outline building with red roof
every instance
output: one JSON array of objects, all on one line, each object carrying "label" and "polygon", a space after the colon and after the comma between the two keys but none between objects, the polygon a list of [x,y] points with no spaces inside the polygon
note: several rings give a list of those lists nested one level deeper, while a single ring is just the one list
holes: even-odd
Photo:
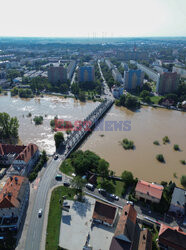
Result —
[{"label": "building with red roof", "polygon": [[147,229],[145,230],[141,230],[137,222],[137,213],[134,207],[130,204],[124,206],[119,219],[115,232],[114,236],[111,241],[110,250],[151,250],[152,246],[152,238],[151,234]]},{"label": "building with red roof", "polygon": [[22,145],[23,146],[18,145],[4,144],[0,144],[0,163],[3,165],[7,166],[11,165],[7,172],[8,175],[22,175],[26,176],[30,171],[35,163],[38,159],[40,154],[37,145],[31,143],[26,146]]},{"label": "building with red roof", "polygon": [[117,215],[117,208],[114,206],[98,201],[96,201],[92,218],[93,218],[94,221],[108,226],[113,226],[114,223]]},{"label": "building with red roof", "polygon": [[154,184],[156,183],[151,183],[141,180],[139,180],[136,186],[135,191],[136,197],[137,199],[141,199],[145,201],[150,201],[154,203],[159,203],[161,199],[164,187],[162,185]]},{"label": "building with red roof", "polygon": [[13,176],[9,177],[1,192],[0,193],[0,235],[3,235],[11,231],[17,231],[19,228],[21,221],[22,218],[26,209],[29,197],[29,182],[27,178],[20,176]]},{"label": "building with red roof", "polygon": [[186,250],[186,235],[179,226],[175,227],[171,227],[164,224],[163,225],[162,223],[160,228],[158,242],[160,246],[161,247],[165,249],[185,250]]}]

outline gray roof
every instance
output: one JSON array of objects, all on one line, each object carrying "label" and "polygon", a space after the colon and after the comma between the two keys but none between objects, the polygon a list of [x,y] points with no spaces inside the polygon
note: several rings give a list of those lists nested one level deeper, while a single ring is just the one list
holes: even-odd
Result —
[{"label": "gray roof", "polygon": [[179,206],[177,205],[181,206],[185,206],[184,205],[186,202],[186,190],[176,187],[175,186],[172,196],[171,204],[174,205]]}]

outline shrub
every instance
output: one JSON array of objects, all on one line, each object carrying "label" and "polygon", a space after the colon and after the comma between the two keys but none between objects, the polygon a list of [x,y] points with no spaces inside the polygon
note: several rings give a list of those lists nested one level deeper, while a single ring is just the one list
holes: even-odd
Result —
[{"label": "shrub", "polygon": [[181,164],[186,165],[186,161],[184,160],[180,160]]},{"label": "shrub", "polygon": [[134,149],[134,142],[133,141],[129,141],[126,137],[125,139],[123,139],[122,145],[125,150]]},{"label": "shrub", "polygon": [[180,179],[181,185],[185,187],[186,187],[186,175],[182,175],[182,177]]},{"label": "shrub", "polygon": [[164,161],[165,163],[164,156],[162,154],[158,154],[156,157],[156,158],[158,161],[163,163]]},{"label": "shrub", "polygon": [[173,147],[175,151],[179,151],[180,150],[179,145],[175,144],[174,143],[174,147]]},{"label": "shrub", "polygon": [[43,116],[35,116],[33,120],[34,120],[35,124],[35,125],[39,125],[43,123]]},{"label": "shrub", "polygon": [[159,140],[158,142],[157,140],[152,143],[155,145],[160,145]]},{"label": "shrub", "polygon": [[163,143],[165,144],[170,142],[169,138],[167,137],[169,136],[165,136],[164,138],[163,136]]}]

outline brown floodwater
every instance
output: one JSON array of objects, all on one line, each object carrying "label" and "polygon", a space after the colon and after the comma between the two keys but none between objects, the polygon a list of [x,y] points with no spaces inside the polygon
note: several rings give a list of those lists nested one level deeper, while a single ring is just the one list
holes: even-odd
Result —
[{"label": "brown floodwater", "polygon": [[[163,109],[156,109],[149,107],[143,107],[137,112],[133,112],[126,109],[113,106],[105,116],[104,121],[131,121],[131,131],[105,131],[105,125],[102,132],[94,130],[90,136],[84,141],[80,148],[83,150],[91,150],[107,160],[110,164],[110,168],[119,175],[125,170],[132,171],[135,177],[149,181],[159,182],[163,180],[167,181],[172,180],[179,184],[181,175],[186,174],[186,165],[181,165],[180,160],[186,160],[186,113]],[[0,96],[0,112],[6,112],[13,116],[17,116],[20,124],[19,131],[20,140],[25,144],[31,142],[35,143],[41,148],[52,154],[55,150],[55,147],[53,138],[54,134],[51,130],[50,125],[50,121],[56,114],[60,118],[73,122],[84,118],[100,103],[94,102],[90,102],[82,103],[71,98],[67,98],[52,96],[44,96],[43,98],[23,99],[7,96]],[[124,150],[120,142],[125,138],[134,141],[135,146],[135,150]],[[35,115],[42,115],[44,120],[42,125],[36,126],[32,120]],[[156,159],[156,154],[163,154],[166,162],[165,164],[159,163]],[[163,145],[162,139],[166,134],[170,139],[170,144]],[[180,153],[173,150],[173,144],[178,144],[181,149]],[[157,146],[152,143],[157,139],[161,145]],[[30,111],[33,117],[29,118],[27,116]],[[176,172],[177,178],[172,176]]]},{"label": "brown floodwater", "polygon": [[[31,142],[37,144],[41,150],[44,149],[50,154],[55,153],[54,132],[51,131],[50,122],[56,115],[60,118],[73,122],[77,120],[81,120],[87,116],[95,107],[100,104],[97,102],[88,102],[84,103],[73,99],[74,98],[66,98],[55,96],[45,96],[42,98],[22,99],[18,97],[11,97],[9,93],[8,96],[0,96],[0,112],[7,112],[11,116],[16,116],[19,121],[19,137],[23,144],[27,144]],[[34,116],[39,116],[37,115],[42,115],[44,119],[43,124],[36,126],[33,120]],[[27,117],[29,111],[32,115],[32,117]]]},{"label": "brown floodwater", "polygon": [[[131,121],[131,131],[104,131],[94,131],[81,147],[82,151],[88,149],[93,151],[105,159],[110,163],[110,167],[118,176],[125,170],[131,171],[134,175],[134,176],[144,180],[158,182],[163,180],[168,181],[172,180],[179,184],[181,175],[186,174],[186,165],[181,165],[180,160],[186,160],[186,113],[163,109],[156,109],[149,107],[143,107],[137,112],[133,112],[125,108],[121,108],[113,106],[104,118],[105,121]],[[124,150],[120,142],[125,138],[133,141],[135,145],[135,150]],[[165,164],[159,163],[156,159],[156,154],[163,154],[166,162]],[[170,144],[163,145],[162,138],[167,135],[170,138]],[[173,144],[179,144],[181,151],[177,152],[173,150]],[[152,143],[156,140],[160,141],[160,146],[157,146]],[[177,178],[172,176],[176,172]]]}]

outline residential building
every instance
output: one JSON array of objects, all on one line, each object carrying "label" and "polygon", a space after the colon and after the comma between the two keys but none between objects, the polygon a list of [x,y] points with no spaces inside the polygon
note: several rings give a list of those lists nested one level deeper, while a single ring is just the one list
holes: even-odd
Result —
[{"label": "residential building", "polygon": [[105,58],[105,62],[108,67],[110,70],[114,68],[114,66],[111,62],[110,60],[106,59]]},{"label": "residential building", "polygon": [[129,204],[125,206],[124,206],[122,211],[116,228],[115,233],[112,239],[111,244],[109,249],[112,250],[151,250],[152,246],[152,237],[150,232],[146,229],[141,230],[137,222],[137,213],[134,207],[130,204]]},{"label": "residential building", "polygon": [[112,75],[115,81],[121,83],[123,83],[122,76],[120,72],[119,72],[117,68],[113,68],[112,71]]},{"label": "residential building", "polygon": [[67,68],[67,79],[71,80],[72,77],[75,69],[76,67],[76,60],[75,62],[74,60],[70,62]]},{"label": "residential building", "polygon": [[157,72],[161,74],[161,73],[168,72],[168,69],[165,68],[160,66],[155,65],[154,68]]},{"label": "residential building", "polygon": [[78,72],[78,81],[81,82],[91,82],[95,81],[95,73],[94,66],[90,65],[85,65],[87,66],[83,66],[79,67]]},{"label": "residential building", "polygon": [[173,214],[175,216],[182,216],[186,215],[185,213],[186,211],[186,190],[176,187],[175,187],[173,192],[171,201],[169,209],[169,213]]},{"label": "residential building", "polygon": [[127,63],[123,62],[122,61],[121,65],[124,69],[124,71],[128,71],[129,68]]},{"label": "residential building", "polygon": [[156,72],[150,68],[142,64],[136,63],[137,68],[141,70],[142,71],[147,74],[150,79],[157,83],[159,82],[159,73]]},{"label": "residential building", "polygon": [[186,69],[181,67],[173,66],[172,72],[175,72],[181,76],[179,77],[186,79]]},{"label": "residential building", "polygon": [[151,183],[141,180],[139,180],[136,186],[135,191],[136,198],[139,199],[146,201],[144,202],[149,201],[155,203],[159,203],[161,199],[164,187],[162,185],[154,184],[156,183]]},{"label": "residential building", "polygon": [[37,145],[31,143],[26,146],[22,145],[23,146],[4,144],[0,144],[0,160],[1,164],[6,166],[11,165],[7,171],[7,175],[9,176],[16,175],[21,175],[26,176],[31,170],[34,165],[38,159],[40,155]]},{"label": "residential building", "polygon": [[138,87],[142,87],[143,84],[144,74],[141,70],[137,69],[139,70],[136,70],[131,69],[129,70],[124,72],[124,88],[127,90],[133,90],[137,88]]},{"label": "residential building", "polygon": [[0,71],[0,79],[5,79],[6,77],[6,72],[1,70]]},{"label": "residential building", "polygon": [[170,227],[164,224],[161,224],[161,226],[159,232],[158,242],[161,248],[162,249],[173,250],[186,250],[186,235],[179,226],[175,227]]},{"label": "residential building", "polygon": [[122,95],[123,95],[124,88],[122,87],[118,87],[114,85],[111,90],[114,97],[114,98],[118,98]]},{"label": "residential building", "polygon": [[117,214],[117,208],[114,206],[98,201],[96,201],[92,218],[93,218],[93,221],[109,226],[113,227]]},{"label": "residential building", "polygon": [[7,181],[2,190],[0,193],[0,234],[1,236],[5,235],[9,232],[17,232],[19,228],[24,214],[27,208],[28,201],[29,197],[29,182],[27,178],[20,176],[11,176]]},{"label": "residential building", "polygon": [[165,72],[161,74],[160,75],[159,82],[157,82],[156,87],[156,92],[160,94],[164,94],[174,92],[177,90],[179,82],[179,77],[177,73],[175,72],[176,73],[169,72]]},{"label": "residential building", "polygon": [[48,71],[48,78],[49,82],[55,84],[59,83],[63,83],[63,82],[67,81],[67,69],[62,66],[54,67],[53,66],[49,68]]}]

